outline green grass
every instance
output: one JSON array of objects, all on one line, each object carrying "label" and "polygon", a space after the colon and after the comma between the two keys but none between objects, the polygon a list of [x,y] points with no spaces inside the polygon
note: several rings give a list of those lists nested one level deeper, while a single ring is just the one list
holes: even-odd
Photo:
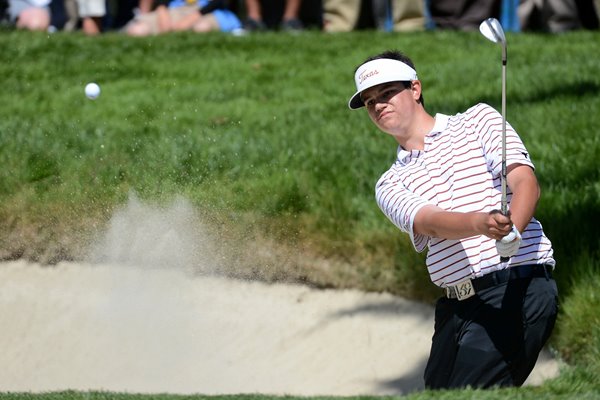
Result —
[{"label": "green grass", "polygon": [[[272,33],[243,37],[183,34],[137,39],[111,33],[92,38],[77,34],[16,32],[0,31],[0,74],[3,86],[0,102],[0,259],[23,258],[49,263],[84,257],[91,241],[132,193],[150,203],[167,204],[180,194],[192,202],[222,241],[237,246],[225,263],[242,275],[303,281],[321,287],[348,287],[389,292],[430,302],[439,292],[428,280],[422,254],[416,254],[407,238],[385,219],[374,202],[373,184],[394,160],[395,141],[375,129],[364,112],[349,112],[345,102],[353,94],[353,69],[368,56],[390,48],[404,50],[415,60],[429,113],[457,113],[480,101],[500,107],[500,50],[476,33],[442,31],[394,34],[359,32],[329,35],[314,31],[295,36]],[[509,34],[508,119],[525,140],[543,191],[537,214],[554,245],[562,307],[552,345],[571,365],[559,378],[540,387],[506,391],[446,393],[447,398],[568,398],[571,392],[590,399],[598,394],[600,332],[594,288],[599,285],[600,219],[600,135],[600,70],[595,55],[600,53],[600,33],[582,31],[556,35]],[[96,102],[85,99],[82,88],[90,81],[99,82],[103,92]],[[84,398],[121,397],[127,395],[71,392],[45,396]],[[269,259],[250,252],[256,242],[272,247]],[[424,391],[408,398],[443,398]]]},{"label": "green grass", "polygon": [[[513,399],[517,400],[536,399],[569,400],[573,399],[592,400],[600,398],[600,391],[597,387],[592,389],[589,384],[564,384],[565,380],[560,381],[552,381],[541,387],[531,387],[487,390],[475,389],[430,391],[426,390],[401,396],[405,400],[453,400],[457,399],[474,400],[496,400]],[[61,392],[35,393],[0,393],[0,399],[7,400],[122,400],[276,400],[280,399],[297,400],[305,399],[320,400],[337,399],[360,400],[388,400],[401,398],[397,396],[358,396],[344,397],[322,396],[301,397],[297,396],[276,396],[256,394],[216,395],[209,396],[200,394],[188,395],[116,393],[108,392],[90,392],[65,391]],[[580,371],[576,379],[580,380],[593,378]]]}]

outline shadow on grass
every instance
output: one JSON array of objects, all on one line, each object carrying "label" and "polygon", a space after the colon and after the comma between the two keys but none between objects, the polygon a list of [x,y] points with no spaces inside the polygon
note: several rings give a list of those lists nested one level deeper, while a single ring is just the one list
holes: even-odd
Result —
[{"label": "shadow on grass", "polygon": [[[591,80],[583,80],[578,82],[570,83],[561,82],[560,84],[556,84],[548,85],[538,89],[534,88],[530,90],[511,91],[507,96],[507,107],[513,110],[517,109],[514,105],[528,105],[538,103],[547,103],[549,99],[556,98],[574,98],[579,99],[587,97],[594,98],[600,96],[600,84]],[[454,113],[463,112],[474,105],[480,103],[487,103],[499,111],[501,110],[500,97],[500,91],[497,96],[492,97],[488,94],[473,98],[466,97],[458,101],[449,101],[442,99],[434,99],[432,109],[443,110],[444,113]]]},{"label": "shadow on grass", "polygon": [[[579,99],[583,97],[597,97],[600,93],[600,84],[591,80],[585,80],[577,82],[565,84],[565,82],[561,82],[550,86],[545,86],[541,89],[536,90],[531,93],[523,92],[517,92],[513,95],[511,94],[509,99],[507,99],[507,103],[527,104],[541,102],[546,102],[551,98],[556,98],[573,97]],[[478,101],[486,101],[480,99]]]},{"label": "shadow on grass", "polygon": [[[556,209],[549,207],[540,210],[539,217],[543,224],[545,232],[552,242],[555,254],[557,265],[554,275],[558,283],[561,296],[568,295],[573,289],[573,285],[577,284],[578,278],[585,277],[583,273],[591,271],[578,271],[577,268],[598,268],[598,262],[593,260],[597,260],[600,255],[600,226],[594,222],[600,220],[600,199],[579,199],[576,204]],[[588,266],[579,264],[584,260],[592,260]]]}]

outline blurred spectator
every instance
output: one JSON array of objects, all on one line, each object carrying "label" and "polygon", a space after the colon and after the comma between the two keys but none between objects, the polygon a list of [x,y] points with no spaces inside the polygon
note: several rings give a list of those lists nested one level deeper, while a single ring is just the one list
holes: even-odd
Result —
[{"label": "blurred spectator", "polygon": [[50,24],[50,0],[8,0],[8,13],[10,23],[16,25],[17,28],[31,30],[47,30]]},{"label": "blurred spectator", "polygon": [[598,29],[598,18],[597,9],[599,1],[596,0],[596,7],[591,1],[565,0],[520,0],[518,11],[519,20],[522,30],[537,31],[542,31],[554,33],[558,33],[585,28],[590,29]]},{"label": "blurred spectator", "polygon": [[499,18],[502,0],[429,0],[429,9],[434,27],[441,29],[449,29],[469,31],[478,29],[481,22],[487,18],[492,17]]},{"label": "blurred spectator", "polygon": [[138,7],[139,12],[142,14],[148,13],[152,11],[154,7],[154,0],[139,0]]},{"label": "blurred spectator", "polygon": [[595,29],[599,29],[600,27],[600,0],[594,0],[593,9],[594,7],[594,13],[593,17],[595,20],[596,25],[592,28]]},{"label": "blurred spectator", "polygon": [[0,0],[0,23],[3,23],[8,22],[8,0]]},{"label": "blurred spectator", "polygon": [[66,31],[74,31],[78,27],[79,19],[77,0],[64,0],[63,3],[64,10],[66,17],[66,21],[63,28]]},{"label": "blurred spectator", "polygon": [[538,30],[556,33],[577,29],[581,27],[576,4],[574,0],[521,0],[518,8],[518,12],[520,24],[522,30]]},{"label": "blurred spectator", "polygon": [[126,33],[132,36],[143,36],[152,35],[175,31],[191,30],[195,32],[206,32],[219,30],[225,32],[230,32],[241,29],[241,23],[237,16],[231,11],[225,7],[225,2],[218,0],[199,0],[193,4],[189,4],[184,0],[170,0],[167,5],[162,4],[158,5],[154,11],[138,14],[125,28]]},{"label": "blurred spectator", "polygon": [[578,11],[582,26],[585,29],[592,29],[596,30],[600,28],[600,16],[598,13],[600,10],[600,0],[591,1],[587,0],[576,0]]},{"label": "blurred spectator", "polygon": [[[304,26],[299,17],[299,13],[302,0],[284,0],[285,6],[281,19],[280,28],[285,31],[300,31],[304,29]],[[264,20],[262,10],[262,4],[261,0],[245,0],[246,11],[247,17],[244,23],[244,30],[252,32],[266,30],[267,26]]]},{"label": "blurred spectator", "polygon": [[66,21],[63,28],[66,31],[75,31],[79,26],[80,21],[81,23],[81,30],[87,35],[96,35],[102,32],[104,18],[107,14],[106,9],[106,0],[63,0],[64,11],[66,15]]},{"label": "blurred spectator", "polygon": [[[425,7],[424,0],[371,0],[371,13],[375,27],[380,30],[391,31],[410,31],[421,30],[425,28]],[[365,14],[365,3],[360,0],[323,0],[323,27],[326,32],[347,32],[358,28],[361,24],[362,14]]]},{"label": "blurred spectator", "polygon": [[[584,28],[593,29],[598,29],[598,15],[591,0],[428,0],[428,8],[433,26],[442,29],[477,30],[480,23],[486,18],[495,17],[500,19],[505,30],[514,31],[543,31],[555,33]],[[599,4],[600,0],[593,0]]]},{"label": "blurred spectator", "polygon": [[130,22],[139,11],[140,0],[107,0],[107,11],[103,23],[103,30],[121,30],[126,24]]},{"label": "blurred spectator", "polygon": [[79,18],[81,18],[83,32],[88,35],[96,35],[102,32],[102,22],[103,18],[106,14],[106,7],[105,0],[77,0]]}]

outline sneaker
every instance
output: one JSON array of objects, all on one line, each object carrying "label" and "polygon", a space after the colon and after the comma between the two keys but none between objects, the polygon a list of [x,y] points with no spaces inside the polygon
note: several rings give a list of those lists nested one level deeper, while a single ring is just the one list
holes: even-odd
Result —
[{"label": "sneaker", "polygon": [[296,32],[301,31],[305,28],[304,27],[303,23],[298,19],[296,18],[292,18],[294,19],[288,19],[283,21],[281,25],[281,30],[291,32]]},{"label": "sneaker", "polygon": [[250,18],[247,18],[244,23],[243,26],[244,31],[251,32],[256,32],[265,31],[266,29],[266,25],[262,21]]}]

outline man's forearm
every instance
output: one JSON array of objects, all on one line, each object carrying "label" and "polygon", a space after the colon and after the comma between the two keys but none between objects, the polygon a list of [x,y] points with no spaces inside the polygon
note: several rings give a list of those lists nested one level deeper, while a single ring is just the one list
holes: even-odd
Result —
[{"label": "man's forearm", "polygon": [[475,213],[466,213],[445,211],[436,207],[425,206],[416,216],[414,227],[415,231],[422,234],[433,237],[449,239],[460,239],[481,234],[477,229],[476,217]]},{"label": "man's forearm", "polygon": [[514,191],[509,208],[511,220],[519,232],[523,232],[531,220],[533,218],[539,197],[540,192],[537,183],[533,182],[521,182],[518,188],[514,188]]},{"label": "man's forearm", "polygon": [[481,235],[496,239],[500,239],[510,232],[511,226],[510,219],[499,212],[467,212],[469,213],[447,211],[435,206],[424,206],[416,215],[413,228],[416,233],[422,234],[433,237],[455,240]]},{"label": "man's forearm", "polygon": [[523,232],[531,220],[534,215],[540,195],[540,189],[536,177],[531,168],[522,165],[508,172],[508,185],[512,192],[512,196],[509,208],[511,220],[519,232]]}]

